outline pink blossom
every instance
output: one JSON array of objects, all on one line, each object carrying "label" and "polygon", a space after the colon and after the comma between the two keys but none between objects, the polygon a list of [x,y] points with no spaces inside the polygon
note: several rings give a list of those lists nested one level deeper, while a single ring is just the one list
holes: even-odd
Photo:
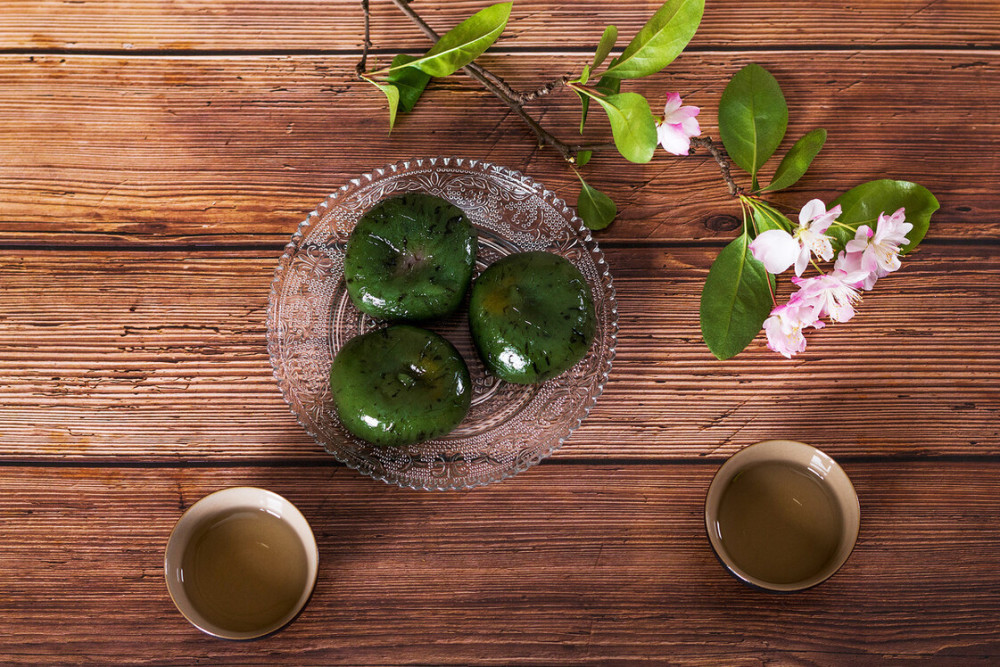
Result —
[{"label": "pink blossom", "polygon": [[682,99],[678,93],[668,93],[664,112],[664,116],[657,124],[658,141],[665,150],[675,155],[688,155],[690,148],[690,138],[698,136],[701,132],[699,124],[695,117],[700,113],[700,108],[692,106],[682,106]]},{"label": "pink blossom", "polygon": [[799,225],[792,233],[778,229],[765,231],[751,242],[750,249],[754,257],[763,263],[768,271],[773,274],[780,274],[794,264],[796,276],[801,276],[809,262],[811,254],[823,260],[828,261],[833,258],[832,239],[824,233],[841,213],[840,204],[827,211],[824,203],[817,198],[806,203],[801,210],[799,216]]},{"label": "pink blossom", "polygon": [[866,225],[859,226],[854,239],[848,242],[838,257],[835,267],[846,272],[863,272],[867,274],[863,284],[865,290],[872,289],[877,279],[883,277],[900,268],[899,254],[901,247],[909,241],[906,236],[913,228],[913,224],[905,222],[905,209],[901,208],[890,216],[886,216],[884,212],[879,215],[876,232]]},{"label": "pink blossom", "polygon": [[807,345],[803,332],[804,328],[811,326],[818,329],[826,325],[818,317],[814,308],[806,303],[791,301],[787,304],[777,307],[771,311],[770,317],[766,319],[763,325],[767,338],[769,348],[789,358],[803,351]]},{"label": "pink blossom", "polygon": [[807,278],[793,278],[792,281],[801,288],[792,296],[789,302],[799,304],[812,309],[817,318],[827,317],[836,322],[848,322],[855,314],[854,305],[860,301],[860,289],[867,275],[863,271],[848,273],[836,269],[830,273]]}]

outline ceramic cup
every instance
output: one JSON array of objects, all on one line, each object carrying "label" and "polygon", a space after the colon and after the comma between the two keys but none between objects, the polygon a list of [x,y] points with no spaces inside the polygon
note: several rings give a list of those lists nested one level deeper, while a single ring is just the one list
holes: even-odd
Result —
[{"label": "ceramic cup", "polygon": [[[816,448],[802,443],[784,440],[770,440],[751,445],[736,453],[722,465],[709,486],[705,507],[705,520],[710,543],[724,566],[737,577],[750,585],[766,590],[784,592],[803,590],[825,581],[843,565],[852,551],[859,531],[860,509],[857,495],[848,476],[834,460]],[[787,466],[809,477],[804,482],[807,486],[815,479],[828,499],[827,526],[806,525],[798,535],[799,525],[788,522],[782,526],[783,535],[800,546],[816,533],[822,534],[829,545],[829,558],[821,565],[793,581],[771,581],[747,571],[727,548],[720,519],[720,507],[728,490],[738,488],[732,483],[741,473],[766,463],[772,471],[779,465]],[[763,488],[756,491],[767,500],[759,506],[769,508],[759,515],[748,509],[742,513],[747,517],[745,525],[729,525],[728,530],[738,533],[763,527],[762,534],[766,534],[771,527],[768,522],[784,520],[783,507],[793,507],[787,503],[802,504],[796,496],[801,490],[802,479],[797,480],[799,485],[787,484],[787,476],[779,475],[769,478],[757,472],[755,478]],[[789,552],[779,540],[770,542],[757,536],[745,536],[732,538],[742,539],[743,549],[756,548],[758,572],[770,569],[759,566],[760,559],[787,557]]]},{"label": "ceramic cup", "polygon": [[[200,630],[220,638],[242,640],[264,636],[285,626],[299,613],[309,599],[315,584],[318,568],[318,551],[314,535],[307,521],[295,506],[280,495],[264,489],[249,487],[235,487],[221,490],[204,497],[189,508],[181,517],[171,533],[165,552],[165,575],[168,591],[175,605],[185,618]],[[185,553],[191,541],[206,523],[242,510],[266,512],[291,528],[305,551],[305,575],[302,579],[302,589],[297,601],[282,617],[267,624],[251,629],[232,630],[210,621],[195,607],[185,588],[183,563]]]}]

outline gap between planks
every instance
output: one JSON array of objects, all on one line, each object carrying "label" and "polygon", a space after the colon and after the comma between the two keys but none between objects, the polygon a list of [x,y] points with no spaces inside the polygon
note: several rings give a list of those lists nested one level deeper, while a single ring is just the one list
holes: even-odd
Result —
[{"label": "gap between planks", "polygon": [[[35,48],[9,47],[0,49],[0,56],[71,56],[120,58],[124,56],[131,58],[186,58],[319,57],[362,57],[359,49],[142,49]],[[720,45],[689,46],[683,50],[688,54],[741,53],[765,53],[862,52],[905,53],[965,52],[987,54],[1000,52],[995,45],[853,45],[821,43],[806,45],[759,46],[745,45],[724,46]],[[532,46],[528,47],[494,47],[489,49],[489,55],[592,56],[593,48],[584,46],[577,48]],[[368,51],[369,56],[391,56],[403,52],[414,52],[419,49],[402,47],[398,48],[375,48]],[[620,55],[621,48],[613,50],[611,55]]]},{"label": "gap between planks", "polygon": [[[257,467],[280,468],[349,468],[331,456],[324,458],[291,460],[286,458],[210,459],[199,460],[157,461],[110,459],[75,460],[70,461],[17,459],[0,460],[0,468],[79,469],[169,469],[252,468]],[[549,458],[537,465],[571,467],[620,467],[647,468],[681,466],[719,466],[729,456],[707,456],[699,457],[660,458],[650,459],[608,458]],[[1000,463],[1000,455],[947,454],[915,455],[894,453],[883,455],[839,455],[836,460],[844,464],[905,463]]]}]

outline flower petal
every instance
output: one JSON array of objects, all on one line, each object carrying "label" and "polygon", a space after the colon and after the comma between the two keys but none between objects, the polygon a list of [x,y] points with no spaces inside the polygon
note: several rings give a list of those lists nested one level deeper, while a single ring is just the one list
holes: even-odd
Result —
[{"label": "flower petal", "polygon": [[681,107],[682,99],[680,95],[675,92],[667,93],[666,103],[664,109],[664,118],[669,117],[673,112]]},{"label": "flower petal", "polygon": [[700,135],[701,131],[699,123],[694,116],[683,119],[680,123],[682,131],[690,137],[695,137]]},{"label": "flower petal", "polygon": [[868,247],[862,254],[858,269],[859,270],[869,274],[877,272],[879,265],[876,254],[876,250],[872,247]]},{"label": "flower petal", "polygon": [[802,245],[800,248],[798,255],[795,261],[795,272],[796,276],[801,276],[809,262],[810,252],[808,246]]},{"label": "flower petal", "polygon": [[820,234],[825,233],[828,229],[841,213],[841,206],[838,205],[833,208],[818,216],[813,219],[810,225],[810,229]]},{"label": "flower petal", "polygon": [[769,273],[780,274],[789,268],[795,261],[800,252],[800,245],[789,233],[783,230],[774,229],[765,231],[756,237],[750,244],[751,253],[757,260],[762,262]]},{"label": "flower petal", "polygon": [[657,128],[658,141],[666,151],[675,155],[688,155],[690,148],[690,139],[683,131],[679,125],[674,124],[662,123]]},{"label": "flower petal", "polygon": [[675,123],[681,123],[688,119],[696,117],[700,112],[700,108],[691,106],[683,106],[674,111],[665,118],[666,122]]},{"label": "flower petal", "polygon": [[802,208],[799,215],[799,219],[800,225],[805,226],[816,218],[826,213],[826,208],[824,203],[819,199],[813,199],[806,203]]}]

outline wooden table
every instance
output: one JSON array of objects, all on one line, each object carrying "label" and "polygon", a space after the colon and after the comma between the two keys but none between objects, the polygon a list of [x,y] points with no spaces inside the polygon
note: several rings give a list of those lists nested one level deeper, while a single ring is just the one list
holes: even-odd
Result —
[{"label": "wooden table", "polygon": [[[760,662],[851,664],[922,655],[941,665],[1000,661],[1000,328],[998,146],[1000,139],[1000,3],[981,0],[780,3],[757,0],[711,0],[696,40],[668,70],[636,87],[656,100],[674,89],[702,108],[702,128],[717,138],[716,107],[727,77],[750,60],[768,67],[782,83],[791,108],[790,139],[820,125],[831,135],[809,175],[779,200],[796,206],[817,195],[827,201],[856,184],[879,176],[915,180],[934,191],[943,204],[921,249],[868,296],[853,322],[810,333],[808,351],[789,362],[766,350],[760,339],[732,361],[716,362],[700,340],[699,291],[714,254],[731,237],[737,211],[709,157],[658,158],[641,167],[604,153],[588,167],[589,180],[620,203],[619,221],[600,235],[619,294],[621,335],[610,384],[589,419],[552,458],[512,479],[470,492],[420,493],[369,480],[335,462],[296,425],[273,381],[264,339],[269,283],[282,248],[304,215],[348,178],[398,159],[451,153],[517,167],[574,201],[576,181],[552,150],[538,150],[525,126],[475,83],[460,75],[435,83],[418,109],[387,136],[384,99],[352,75],[360,52],[362,16],[355,0],[6,1],[0,16],[0,663],[139,662],[152,664],[599,663],[635,660],[733,665]],[[706,541],[701,510],[707,486],[719,463],[745,445],[775,436],[815,443],[843,463],[861,496],[862,526],[856,551],[834,579],[808,592],[779,596],[748,589],[722,570]],[[169,531],[184,509],[212,490],[234,485],[266,486],[296,502],[315,528],[322,559],[317,589],[305,612],[287,629],[261,641],[235,644],[203,636],[176,612],[165,590],[161,560]],[[525,90],[558,75],[577,72],[609,22],[630,37],[659,3],[518,0],[506,35],[482,62]],[[426,40],[387,0],[373,0],[373,38],[379,53],[423,50]],[[485,2],[420,0],[415,6],[440,30],[453,25]],[[571,137],[579,102],[564,90],[531,108]],[[591,122],[593,138],[610,136],[604,121]]]}]

